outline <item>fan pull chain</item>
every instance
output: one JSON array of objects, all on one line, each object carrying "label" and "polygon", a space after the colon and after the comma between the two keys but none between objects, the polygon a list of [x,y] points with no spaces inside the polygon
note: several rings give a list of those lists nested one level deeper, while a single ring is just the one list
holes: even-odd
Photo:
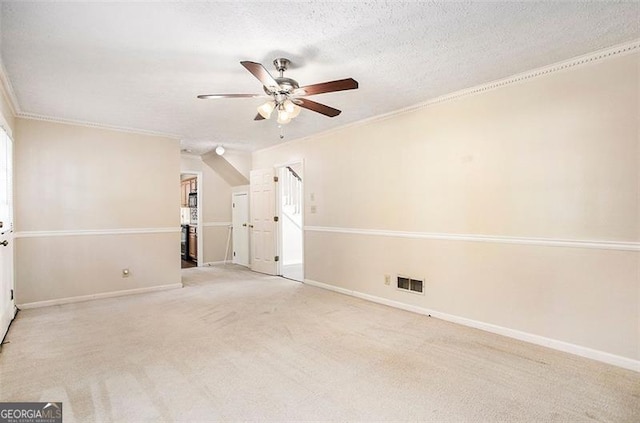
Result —
[{"label": "fan pull chain", "polygon": [[279,129],[280,129],[280,133],[279,137],[280,139],[284,139],[284,126],[282,125],[278,125]]}]

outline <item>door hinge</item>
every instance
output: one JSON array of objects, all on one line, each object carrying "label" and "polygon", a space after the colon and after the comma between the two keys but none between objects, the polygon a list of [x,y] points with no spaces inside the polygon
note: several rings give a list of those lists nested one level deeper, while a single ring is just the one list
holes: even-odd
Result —
[{"label": "door hinge", "polygon": [[234,250],[233,254],[234,258],[236,256],[236,252]]},{"label": "door hinge", "polygon": [[14,298],[14,291],[12,288],[10,291],[10,296],[11,298],[9,299],[13,300]]},{"label": "door hinge", "polygon": [[232,207],[235,208],[235,203],[232,203]]},{"label": "door hinge", "polygon": [[279,256],[275,256],[274,259],[275,262],[278,262],[279,260]]},{"label": "door hinge", "polygon": [[273,180],[275,181],[273,182],[278,182],[278,176],[274,176]]},{"label": "door hinge", "polygon": [[274,222],[278,222],[279,221],[279,217],[278,216],[274,216]]}]

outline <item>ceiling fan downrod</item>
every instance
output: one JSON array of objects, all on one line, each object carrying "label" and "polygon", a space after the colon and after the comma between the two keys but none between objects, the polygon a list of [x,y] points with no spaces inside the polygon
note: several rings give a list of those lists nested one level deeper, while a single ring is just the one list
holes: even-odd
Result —
[{"label": "ceiling fan downrod", "polygon": [[289,59],[283,58],[278,58],[274,59],[273,63],[280,75],[278,77],[283,78],[284,71],[286,71],[291,63]]}]

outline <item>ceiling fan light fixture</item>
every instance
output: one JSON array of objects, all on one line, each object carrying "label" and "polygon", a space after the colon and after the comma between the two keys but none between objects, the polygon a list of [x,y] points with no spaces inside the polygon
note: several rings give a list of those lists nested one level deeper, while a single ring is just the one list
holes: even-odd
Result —
[{"label": "ceiling fan light fixture", "polygon": [[278,117],[277,122],[280,124],[286,124],[290,122],[292,118],[291,114],[289,113],[283,107],[278,109]]},{"label": "ceiling fan light fixture", "polygon": [[215,152],[220,156],[222,156],[225,152],[225,148],[222,146],[220,145],[216,147]]},{"label": "ceiling fan light fixture", "polygon": [[295,105],[291,100],[287,99],[283,102],[283,107],[285,111],[289,113],[293,113],[295,106]]},{"label": "ceiling fan light fixture", "polygon": [[302,108],[297,105],[292,103],[293,105],[293,109],[291,113],[290,111],[290,116],[292,119],[297,117],[299,114]]},{"label": "ceiling fan light fixture", "polygon": [[290,100],[289,98],[282,103],[283,108],[291,119],[297,117],[300,112],[301,108]]},{"label": "ceiling fan light fixture", "polygon": [[268,101],[258,107],[257,110],[260,115],[265,119],[269,119],[275,107],[275,102],[273,101]]}]

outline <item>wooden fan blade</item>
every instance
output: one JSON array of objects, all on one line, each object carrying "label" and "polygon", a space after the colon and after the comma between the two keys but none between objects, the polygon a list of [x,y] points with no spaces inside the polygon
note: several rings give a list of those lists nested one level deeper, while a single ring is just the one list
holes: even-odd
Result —
[{"label": "wooden fan blade", "polygon": [[329,106],[306,99],[302,98],[298,98],[300,99],[296,99],[296,103],[301,107],[320,113],[329,117],[333,117],[338,116],[341,112],[340,110],[333,108]]},{"label": "wooden fan blade", "polygon": [[259,113],[254,117],[254,121],[265,120],[265,118]]},{"label": "wooden fan blade", "polygon": [[257,94],[208,94],[206,95],[198,95],[197,98],[202,99],[223,98],[253,98],[262,97],[265,95]]},{"label": "wooden fan blade", "polygon": [[323,93],[341,91],[345,90],[358,89],[358,82],[352,78],[348,78],[344,79],[332,81],[304,86],[297,89],[294,92],[295,95],[314,95]]},{"label": "wooden fan blade", "polygon": [[273,92],[280,89],[279,85],[275,79],[271,75],[262,64],[254,62],[248,61],[242,61],[241,64],[259,80],[268,89]]}]

